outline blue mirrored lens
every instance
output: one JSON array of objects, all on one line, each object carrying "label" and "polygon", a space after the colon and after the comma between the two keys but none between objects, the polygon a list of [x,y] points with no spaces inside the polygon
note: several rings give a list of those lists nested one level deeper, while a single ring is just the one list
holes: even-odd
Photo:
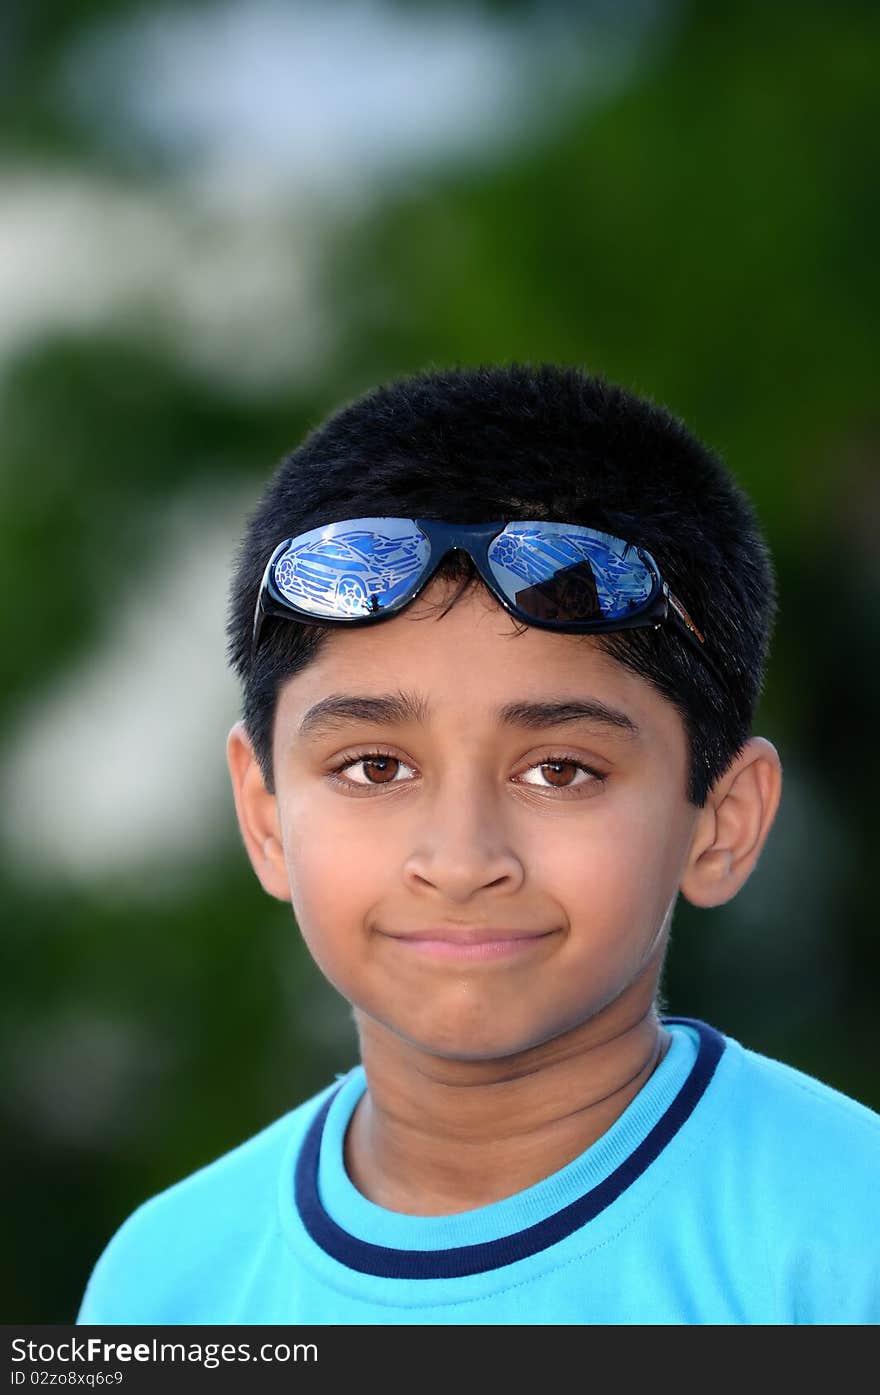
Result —
[{"label": "blue mirrored lens", "polygon": [[410,520],[391,518],[364,518],[325,525],[304,534],[274,564],[274,581],[281,595],[307,614],[331,618],[356,618],[386,609],[410,590],[425,566],[430,552],[428,541]]},{"label": "blue mirrored lens", "polygon": [[491,570],[506,596],[526,614],[544,621],[616,620],[632,614],[649,602],[655,587],[655,577],[633,545],[595,530],[545,522],[510,523],[490,545],[488,553]]}]

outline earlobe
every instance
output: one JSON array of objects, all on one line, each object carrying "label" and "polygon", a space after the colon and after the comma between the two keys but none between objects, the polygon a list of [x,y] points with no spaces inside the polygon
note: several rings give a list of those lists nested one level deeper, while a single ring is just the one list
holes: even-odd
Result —
[{"label": "earlobe", "polygon": [[279,900],[290,901],[291,897],[283,849],[276,797],[267,790],[260,767],[243,723],[239,720],[230,730],[227,741],[227,758],[239,826],[249,859],[264,890]]},{"label": "earlobe", "polygon": [[720,905],[730,900],[747,880],[755,866],[775,818],[781,796],[782,774],[780,758],[773,744],[761,737],[751,737],[731,766],[714,786],[696,824],[687,863],[680,885],[681,892],[692,904],[703,907]]}]

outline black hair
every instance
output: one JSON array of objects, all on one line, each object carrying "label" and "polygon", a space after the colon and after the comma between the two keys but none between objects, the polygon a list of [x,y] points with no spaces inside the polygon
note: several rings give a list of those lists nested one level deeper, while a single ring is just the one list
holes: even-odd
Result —
[{"label": "black hair", "polygon": [[[645,547],[705,638],[717,675],[669,625],[589,637],[610,656],[651,683],[681,714],[690,744],[686,798],[701,807],[713,783],[727,770],[748,738],[762,685],[777,606],[773,564],[750,502],[720,458],[664,407],[572,366],[514,364],[428,371],[379,386],[334,413],[278,464],[248,522],[234,562],[227,630],[228,657],[243,686],[242,716],[268,790],[273,793],[272,730],[279,688],[316,656],[329,628],[269,617],[253,666],[250,655],[254,610],[266,562],[278,542],[324,523],[359,516],[433,517],[458,522],[541,519],[589,525]],[[466,553],[452,552],[439,573],[462,582],[452,605],[477,576]]]}]

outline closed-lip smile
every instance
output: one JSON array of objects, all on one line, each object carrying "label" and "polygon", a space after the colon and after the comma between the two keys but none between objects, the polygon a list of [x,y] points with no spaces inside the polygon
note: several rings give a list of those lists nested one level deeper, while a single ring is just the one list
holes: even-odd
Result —
[{"label": "closed-lip smile", "polygon": [[406,946],[414,952],[437,958],[465,959],[470,960],[491,959],[523,953],[555,935],[556,931],[495,927],[480,925],[448,924],[405,932],[382,931],[384,935]]}]

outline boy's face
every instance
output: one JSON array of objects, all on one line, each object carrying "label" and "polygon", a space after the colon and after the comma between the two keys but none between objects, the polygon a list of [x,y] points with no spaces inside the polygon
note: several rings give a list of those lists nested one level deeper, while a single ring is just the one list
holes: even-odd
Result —
[{"label": "boy's face", "polygon": [[[670,919],[700,812],[686,800],[687,743],[681,716],[650,685],[603,655],[589,638],[518,627],[481,586],[470,590],[442,617],[435,606],[450,594],[449,582],[438,578],[408,610],[377,626],[333,631],[316,659],[280,692],[274,731],[275,797],[259,794],[271,834],[263,844],[268,859],[256,868],[267,891],[291,899],[301,931],[318,966],[357,1012],[432,1055],[469,1060],[500,1058],[563,1037],[616,1000],[651,1008]],[[412,711],[338,714],[319,721],[318,705],[343,697],[384,704],[406,697]],[[567,703],[608,708],[608,719],[558,712]],[[260,779],[252,763],[246,775],[252,786]]]}]

